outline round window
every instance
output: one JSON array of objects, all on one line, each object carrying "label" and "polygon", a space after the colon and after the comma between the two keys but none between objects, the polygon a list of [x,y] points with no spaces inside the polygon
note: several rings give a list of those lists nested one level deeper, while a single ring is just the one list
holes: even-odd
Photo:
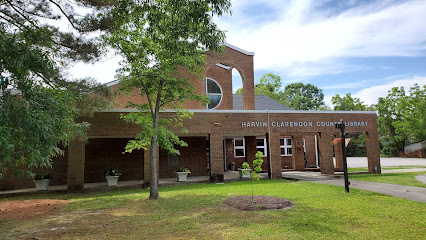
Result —
[{"label": "round window", "polygon": [[207,109],[213,109],[217,107],[221,102],[222,98],[222,91],[220,86],[215,80],[208,78],[206,80],[206,94],[209,98],[210,102],[211,103],[207,104]]}]

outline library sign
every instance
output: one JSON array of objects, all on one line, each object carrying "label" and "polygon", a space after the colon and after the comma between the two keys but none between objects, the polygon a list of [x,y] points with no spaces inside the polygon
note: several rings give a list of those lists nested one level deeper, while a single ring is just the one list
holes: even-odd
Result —
[{"label": "library sign", "polygon": [[[278,122],[274,121],[276,122],[271,122],[270,126],[274,128],[283,128],[304,127],[314,127],[312,126],[321,127],[334,127],[337,123],[338,122],[320,121],[315,122],[309,121],[299,122],[295,121],[287,122]],[[268,127],[268,122],[241,122],[241,127],[246,128],[267,127]],[[350,122],[345,122],[345,126],[356,127],[364,127],[368,126],[368,122],[366,121],[348,121]]]}]

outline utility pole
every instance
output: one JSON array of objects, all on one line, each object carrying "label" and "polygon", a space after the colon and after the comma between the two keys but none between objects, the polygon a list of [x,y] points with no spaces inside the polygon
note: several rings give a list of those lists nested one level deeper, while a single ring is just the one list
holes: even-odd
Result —
[{"label": "utility pole", "polygon": [[347,162],[346,155],[346,148],[345,141],[346,143],[345,136],[349,133],[345,132],[345,124],[342,118],[336,125],[335,127],[339,129],[340,129],[340,133],[342,140],[341,139],[342,148],[343,162],[344,172],[345,190],[348,194],[349,192],[349,183],[350,185],[348,178]]}]

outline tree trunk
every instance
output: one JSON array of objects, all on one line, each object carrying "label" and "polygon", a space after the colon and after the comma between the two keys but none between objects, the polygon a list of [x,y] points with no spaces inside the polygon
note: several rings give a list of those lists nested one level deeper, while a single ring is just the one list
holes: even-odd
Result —
[{"label": "tree trunk", "polygon": [[[157,138],[158,138],[157,134],[156,134],[152,136],[151,141],[150,152],[151,150],[150,159],[151,175],[150,190],[150,194],[149,199],[159,199],[158,186],[157,163],[156,159],[160,156],[157,156]],[[158,129],[159,121],[159,111],[155,111],[154,122],[154,129]]]}]

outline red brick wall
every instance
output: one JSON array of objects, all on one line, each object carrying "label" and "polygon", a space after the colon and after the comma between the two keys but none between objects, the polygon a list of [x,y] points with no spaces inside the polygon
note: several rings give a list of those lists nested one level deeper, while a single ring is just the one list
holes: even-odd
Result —
[{"label": "red brick wall", "polygon": [[207,168],[206,147],[206,137],[182,137],[181,140],[185,141],[189,145],[186,147],[179,147],[180,154],[178,158],[178,165],[168,166],[168,152],[165,150],[160,150],[160,178],[168,178],[175,177],[175,172],[178,168],[182,166],[188,168],[191,172],[190,176],[203,176],[207,175],[206,166]]},{"label": "red brick wall", "polygon": [[[68,163],[67,161],[68,155],[65,147],[65,154],[52,159],[52,169],[34,169],[33,172],[41,174],[42,173],[52,173],[52,179],[50,183],[51,186],[56,185],[65,185],[67,180],[67,167]],[[34,182],[33,182],[32,178],[28,178],[24,176],[15,176],[14,172],[17,169],[9,169],[8,173],[6,174],[4,178],[0,180],[0,191],[17,189],[28,188],[34,188],[35,186]],[[18,169],[24,170],[27,168],[22,167]]]},{"label": "red brick wall", "polygon": [[85,183],[98,182],[105,182],[105,171],[111,168],[115,169],[121,172],[122,174],[119,179],[123,181],[132,180],[142,180],[144,171],[143,166],[144,155],[142,150],[136,150],[131,153],[122,154],[127,143],[131,139],[121,138],[100,138],[96,139],[89,139],[86,145],[85,162]]}]

